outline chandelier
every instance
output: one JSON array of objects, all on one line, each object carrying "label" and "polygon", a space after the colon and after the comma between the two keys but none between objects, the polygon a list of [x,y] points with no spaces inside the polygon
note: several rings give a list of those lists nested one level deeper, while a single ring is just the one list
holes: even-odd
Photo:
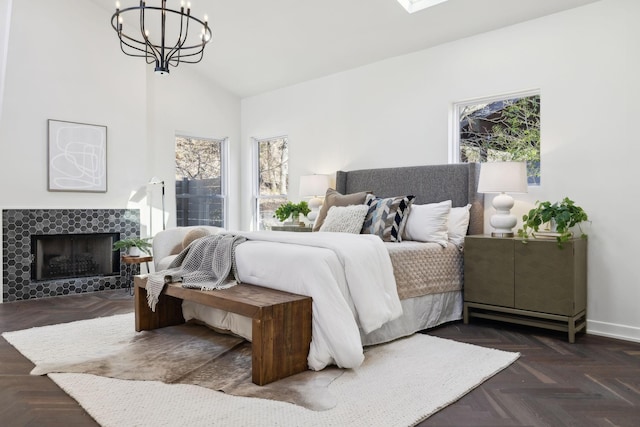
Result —
[{"label": "chandelier", "polygon": [[[182,0],[180,10],[167,9],[166,0],[161,0],[161,6],[147,6],[146,1],[141,0],[139,5],[120,9],[120,3],[116,1],[116,12],[112,15],[111,24],[118,36],[122,52],[129,56],[144,57],[148,64],[155,64],[155,72],[162,75],[169,73],[169,66],[177,67],[181,62],[188,63],[199,63],[202,59],[205,46],[212,39],[212,33],[207,21],[207,16],[202,20],[191,16],[191,5],[187,2],[186,9]],[[190,24],[202,30],[196,34],[189,34]],[[130,22],[134,22],[135,13],[139,13],[139,28]],[[126,15],[128,19],[122,19]]]}]

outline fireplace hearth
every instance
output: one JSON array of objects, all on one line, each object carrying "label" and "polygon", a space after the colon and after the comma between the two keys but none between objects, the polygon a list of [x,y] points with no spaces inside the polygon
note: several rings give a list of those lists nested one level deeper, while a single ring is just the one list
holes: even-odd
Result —
[{"label": "fireplace hearth", "polygon": [[120,260],[120,254],[111,250],[114,240],[140,236],[140,215],[138,209],[7,209],[2,211],[3,233],[3,301],[7,302],[121,288],[126,288],[126,267]]}]

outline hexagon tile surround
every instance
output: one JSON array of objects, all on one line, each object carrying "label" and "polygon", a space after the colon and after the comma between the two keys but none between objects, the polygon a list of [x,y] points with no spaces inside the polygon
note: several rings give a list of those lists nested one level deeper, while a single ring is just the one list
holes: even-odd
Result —
[{"label": "hexagon tile surround", "polygon": [[122,288],[126,286],[126,264],[121,264],[120,276],[108,276],[73,278],[37,281],[31,281],[31,234],[53,235],[58,234],[91,233],[120,233],[120,238],[137,237],[140,233],[140,212],[136,209],[7,209],[2,211],[3,221],[3,301],[7,302],[55,296]]}]

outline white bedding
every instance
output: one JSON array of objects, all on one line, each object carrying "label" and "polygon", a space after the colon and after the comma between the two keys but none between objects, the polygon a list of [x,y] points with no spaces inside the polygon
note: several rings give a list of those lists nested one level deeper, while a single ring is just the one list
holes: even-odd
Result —
[{"label": "white bedding", "polygon": [[[346,368],[358,367],[364,359],[360,330],[371,332],[402,315],[402,307],[398,296],[390,258],[384,244],[377,236],[339,233],[292,233],[272,232],[240,232],[250,240],[237,247],[236,257],[239,279],[244,282],[313,297],[312,341],[308,359],[309,368],[319,370],[331,364]],[[237,318],[224,313],[204,314],[199,307],[185,303],[182,310],[186,320],[195,318],[217,327],[239,332],[236,328],[245,329],[247,325],[240,325]]]}]

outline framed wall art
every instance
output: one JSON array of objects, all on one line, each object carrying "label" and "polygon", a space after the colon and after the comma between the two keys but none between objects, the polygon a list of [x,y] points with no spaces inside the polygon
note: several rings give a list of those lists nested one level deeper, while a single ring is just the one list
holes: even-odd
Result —
[{"label": "framed wall art", "polygon": [[104,126],[48,119],[48,191],[98,192],[107,192],[107,165],[106,161],[107,147],[107,127]]}]

